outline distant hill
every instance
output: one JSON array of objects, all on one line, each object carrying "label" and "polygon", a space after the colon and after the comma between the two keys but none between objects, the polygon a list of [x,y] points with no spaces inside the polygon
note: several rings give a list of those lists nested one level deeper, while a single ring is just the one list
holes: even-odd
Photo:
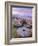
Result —
[{"label": "distant hill", "polygon": [[32,8],[17,8],[19,7],[15,8],[16,7],[12,8],[12,16],[15,17],[23,19],[32,19]]}]

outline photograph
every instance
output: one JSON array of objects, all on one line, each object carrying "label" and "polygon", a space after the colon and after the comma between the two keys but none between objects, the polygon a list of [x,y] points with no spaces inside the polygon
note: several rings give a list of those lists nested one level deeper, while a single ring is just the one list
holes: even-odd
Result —
[{"label": "photograph", "polygon": [[5,44],[14,44],[27,43],[33,43],[37,42],[37,4],[33,3],[28,3],[24,2],[26,3],[22,2],[5,2]]},{"label": "photograph", "polygon": [[15,38],[23,38],[32,37],[32,7],[22,7],[18,6],[20,7],[12,7],[12,19],[11,17],[12,21],[12,37]]}]

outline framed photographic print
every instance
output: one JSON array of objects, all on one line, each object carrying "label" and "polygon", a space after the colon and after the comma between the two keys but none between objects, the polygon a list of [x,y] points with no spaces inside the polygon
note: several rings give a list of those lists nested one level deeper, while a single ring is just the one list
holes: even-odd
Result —
[{"label": "framed photographic print", "polygon": [[29,3],[17,2],[5,2],[5,43],[7,44],[11,44],[24,43],[32,43],[37,42],[37,4],[33,3]]}]

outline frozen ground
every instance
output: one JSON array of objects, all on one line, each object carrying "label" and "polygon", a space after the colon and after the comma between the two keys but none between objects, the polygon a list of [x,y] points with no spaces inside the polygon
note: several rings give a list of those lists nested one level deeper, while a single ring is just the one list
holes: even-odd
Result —
[{"label": "frozen ground", "polygon": [[32,32],[33,31],[25,26],[23,26],[21,27],[16,30],[18,36],[24,37],[28,37],[31,36]]}]

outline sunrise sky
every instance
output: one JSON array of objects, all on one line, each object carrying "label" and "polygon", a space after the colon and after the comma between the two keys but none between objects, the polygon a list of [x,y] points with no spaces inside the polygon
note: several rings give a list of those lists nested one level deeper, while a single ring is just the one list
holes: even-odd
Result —
[{"label": "sunrise sky", "polygon": [[30,18],[31,20],[32,16],[32,8],[21,8],[15,7],[13,8],[12,9],[12,15],[14,15],[18,17],[25,18]]}]

